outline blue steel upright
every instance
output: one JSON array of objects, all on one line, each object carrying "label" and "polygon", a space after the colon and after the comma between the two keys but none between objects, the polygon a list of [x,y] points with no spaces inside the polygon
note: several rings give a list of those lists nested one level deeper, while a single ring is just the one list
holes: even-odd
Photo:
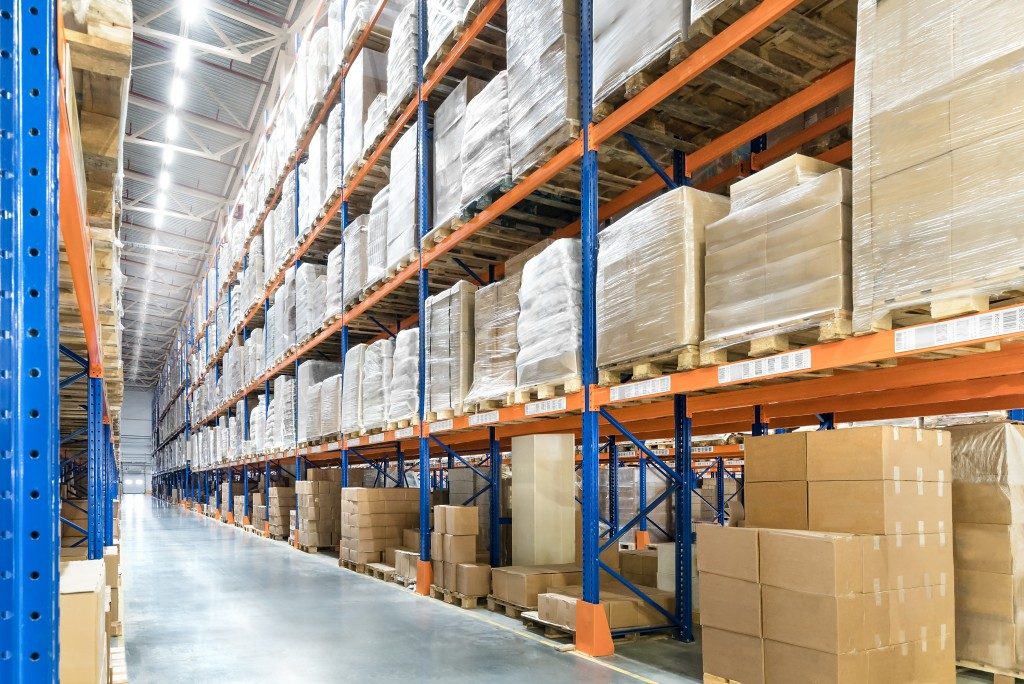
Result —
[{"label": "blue steel upright", "polygon": [[89,378],[87,407],[88,481],[88,556],[89,560],[103,558],[103,526],[104,522],[103,505],[104,494],[103,485],[103,464],[104,456],[102,412],[103,402],[103,378]]},{"label": "blue steel upright", "polygon": [[[426,373],[425,302],[429,295],[428,272],[423,263],[423,239],[429,230],[430,203],[429,186],[429,140],[427,103],[422,96],[425,62],[428,55],[427,12],[427,0],[417,0],[418,33],[417,50],[417,163],[417,243],[419,255],[418,308],[419,323],[418,406],[420,425],[419,458],[420,518],[420,562],[430,562],[429,512],[430,499],[429,466],[429,440],[424,434],[426,411],[425,407]],[[417,586],[417,591],[425,595],[430,588]]]},{"label": "blue steel upright", "polygon": [[687,401],[685,395],[674,395],[674,434],[675,470],[684,480],[684,484],[676,488],[674,519],[676,542],[676,615],[679,626],[677,637],[684,642],[694,641],[692,619],[693,609],[692,564],[693,537],[692,504],[694,476],[692,466],[692,420],[687,414]]},{"label": "blue steel upright", "polygon": [[113,447],[111,436],[111,428],[109,424],[103,424],[104,473],[104,483],[105,487],[104,498],[103,535],[103,546],[113,546],[113,502],[117,495],[117,483]]},{"label": "blue steel upright", "polygon": [[0,168],[0,272],[0,360],[0,491],[8,493],[0,498],[0,681],[21,684],[58,681],[58,447],[58,318],[57,156],[54,141],[57,137],[56,2],[1,1],[0,41],[4,54],[0,62],[0,126]]}]

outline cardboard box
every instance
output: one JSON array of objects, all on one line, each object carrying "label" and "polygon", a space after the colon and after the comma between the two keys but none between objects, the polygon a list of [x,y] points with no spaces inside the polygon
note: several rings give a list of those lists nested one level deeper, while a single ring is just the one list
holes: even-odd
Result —
[{"label": "cardboard box", "polygon": [[893,681],[889,679],[869,678],[868,671],[869,651],[860,651],[853,653],[837,654],[814,650],[771,640],[764,640],[764,659],[765,679],[769,682],[787,682],[793,684],[839,684]]},{"label": "cardboard box", "polygon": [[420,546],[420,534],[419,530],[414,528],[412,529],[407,528],[403,530],[403,546],[412,549],[418,549]]},{"label": "cardboard box", "polygon": [[753,527],[804,530],[808,529],[808,483],[804,481],[779,481],[775,482],[752,482],[745,485],[744,511],[746,526]]},{"label": "cardboard box", "polygon": [[437,561],[444,560],[444,534],[439,532],[430,532],[430,554],[431,560],[435,560]]},{"label": "cardboard box", "polygon": [[873,587],[864,587],[864,548],[869,539],[849,534],[763,529],[759,531],[760,567],[761,584],[810,593],[835,596],[864,591]]},{"label": "cardboard box", "polygon": [[955,565],[959,569],[1008,574],[1020,573],[1022,564],[1021,553],[1017,553],[1015,558],[1015,550],[1024,551],[1024,525],[1007,525],[968,523],[953,523],[953,542]]},{"label": "cardboard box", "polygon": [[538,616],[541,620],[564,627],[570,630],[575,630],[576,622],[576,605],[578,598],[557,593],[543,593],[538,595]]},{"label": "cardboard box", "polygon": [[443,578],[434,578],[434,583],[450,591],[455,591],[457,588],[456,564],[445,561],[442,564],[442,568]]},{"label": "cardboard box", "polygon": [[444,533],[452,535],[477,535],[479,532],[479,512],[477,507],[455,506],[446,506],[445,511],[446,517]]},{"label": "cardboard box", "polygon": [[549,563],[568,563],[576,558],[575,509],[575,437],[571,434],[544,434],[512,437],[511,446],[512,481],[511,502],[516,522],[512,527],[512,562],[528,566]]},{"label": "cardboard box", "polygon": [[799,433],[807,436],[807,480],[813,481],[872,480],[903,480],[913,482],[949,482],[951,478],[951,437],[947,431],[882,426]]},{"label": "cardboard box", "polygon": [[954,571],[953,558],[953,542],[949,535],[944,533],[926,534],[906,533],[902,535],[870,536],[864,537],[864,586],[866,590],[890,590],[952,583]]},{"label": "cardboard box", "polygon": [[459,563],[456,567],[456,592],[466,596],[487,596],[490,592],[491,570],[490,565],[473,563]]},{"label": "cardboard box", "polygon": [[840,597],[811,594],[768,586],[761,586],[763,631],[765,638],[815,650],[838,654],[873,648],[891,643],[889,599],[888,593],[868,594],[849,594]]},{"label": "cardboard box", "polygon": [[[891,480],[866,480],[862,481],[817,481],[808,483],[808,520],[810,529],[867,534],[901,534],[905,532],[930,533],[947,533],[952,530],[952,516],[950,486],[943,482],[903,483]],[[750,519],[748,506],[748,523],[754,524]]]},{"label": "cardboard box", "polygon": [[1020,590],[1021,579],[1015,579],[1012,575],[963,569],[957,566],[954,576],[957,613],[986,617],[1011,622],[1015,620],[1018,610],[1015,599]]},{"label": "cardboard box", "polygon": [[395,555],[395,562],[394,567],[398,576],[408,580],[415,579],[417,574],[419,556],[419,552],[414,550],[396,549],[394,553]]},{"label": "cardboard box", "polygon": [[450,563],[473,563],[476,559],[476,535],[454,535],[445,533],[443,536],[443,561]]},{"label": "cardboard box", "polygon": [[554,565],[552,566],[511,566],[492,569],[492,594],[499,599],[520,607],[529,608],[537,608],[537,595],[555,589],[579,584],[583,576],[576,565]]},{"label": "cardboard box", "polygon": [[754,482],[771,482],[801,480],[807,480],[807,432],[796,432],[776,435],[751,437],[744,440],[744,482],[748,484]]},{"label": "cardboard box", "polygon": [[713,524],[696,525],[697,545],[696,566],[699,571],[755,582],[759,582],[759,530],[747,528],[724,527]]},{"label": "cardboard box", "polygon": [[762,684],[766,681],[763,642],[761,638],[705,627],[702,631],[702,652],[703,668],[705,673],[744,684]]},{"label": "cardboard box", "polygon": [[446,511],[448,507],[447,505],[438,505],[433,508],[434,513],[433,520],[433,532],[442,534],[446,532],[446,520],[447,516]]},{"label": "cardboard box", "polygon": [[699,605],[701,625],[747,635],[762,637],[761,587],[757,583],[701,572],[699,576],[699,580],[702,591]]},{"label": "cardboard box", "polygon": [[59,677],[61,682],[91,682],[101,684],[107,682],[108,648],[105,613],[106,609],[105,569],[104,560],[72,561],[61,567],[59,607],[60,612],[59,637],[60,656],[59,663]]},{"label": "cardboard box", "polygon": [[637,584],[645,586],[655,586],[657,582],[658,566],[658,551],[650,549],[642,550],[622,550],[618,552],[620,573],[627,579]]}]

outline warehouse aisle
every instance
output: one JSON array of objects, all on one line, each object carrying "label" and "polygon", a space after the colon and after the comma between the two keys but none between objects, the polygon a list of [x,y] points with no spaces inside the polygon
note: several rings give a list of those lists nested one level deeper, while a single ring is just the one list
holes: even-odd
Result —
[{"label": "warehouse aisle", "polygon": [[[701,682],[697,649],[664,639],[625,644],[616,657],[599,662],[556,651],[541,640],[511,633],[520,623],[483,611],[465,611],[338,568],[330,555],[308,555],[199,516],[145,495],[127,495],[122,505],[122,565],[125,587],[125,630],[129,669],[133,682],[324,682],[350,678],[356,681],[505,681],[614,682]],[[644,661],[667,669],[659,670],[630,658],[642,654]]]}]

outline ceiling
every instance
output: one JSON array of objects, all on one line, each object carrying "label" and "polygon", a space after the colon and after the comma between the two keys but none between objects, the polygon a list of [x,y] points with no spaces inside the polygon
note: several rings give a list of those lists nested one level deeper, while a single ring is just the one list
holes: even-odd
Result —
[{"label": "ceiling", "polygon": [[[134,30],[132,71],[125,130],[121,268],[125,275],[122,353],[126,386],[155,385],[186,312],[194,284],[204,272],[225,213],[237,193],[243,171],[263,130],[263,109],[273,100],[293,61],[295,27],[305,26],[320,3],[308,0],[133,0]],[[177,109],[171,106],[170,85],[176,74],[181,76],[185,95]],[[180,43],[187,43],[189,57],[183,69],[175,62]],[[177,135],[169,143],[167,121],[173,113],[179,122]],[[164,156],[170,146],[174,157],[165,165]],[[161,188],[161,170],[168,172]]]}]

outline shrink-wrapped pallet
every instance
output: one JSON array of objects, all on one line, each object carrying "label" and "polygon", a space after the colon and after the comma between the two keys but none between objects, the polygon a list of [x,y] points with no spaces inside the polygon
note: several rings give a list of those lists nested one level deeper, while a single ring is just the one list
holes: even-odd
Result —
[{"label": "shrink-wrapped pallet", "polygon": [[460,206],[465,207],[485,194],[501,186],[511,187],[511,164],[509,148],[509,119],[507,85],[507,72],[502,71],[496,75],[467,105],[461,155],[462,163],[461,199]]},{"label": "shrink-wrapped pallet", "polygon": [[342,387],[341,422],[341,433],[346,434],[361,434],[363,430],[362,417],[362,404],[364,360],[367,344],[359,344],[350,348],[345,356]]},{"label": "shrink-wrapped pallet", "polygon": [[465,400],[465,404],[478,404],[491,400],[503,400],[516,388],[516,356],[519,348],[516,336],[516,327],[519,314],[518,292],[519,288],[519,277],[507,278],[476,290],[474,306],[474,347],[472,384]]},{"label": "shrink-wrapped pallet", "polygon": [[301,263],[298,268],[295,275],[296,342],[306,339],[323,324],[326,307],[326,267],[310,263]]},{"label": "shrink-wrapped pallet", "polygon": [[387,73],[387,55],[367,48],[362,48],[352,64],[345,79],[344,100],[344,172],[346,176],[361,160],[364,147],[364,126],[370,106],[378,94],[385,92]]},{"label": "shrink-wrapped pallet", "polygon": [[346,310],[357,302],[362,289],[366,282],[367,266],[367,227],[369,220],[368,215],[361,215],[347,227],[344,234],[345,254],[345,265],[343,291],[343,305]]},{"label": "shrink-wrapped pallet", "polygon": [[384,429],[386,422],[387,408],[393,369],[394,341],[385,338],[367,346],[364,356],[362,379],[362,427],[367,430]]},{"label": "shrink-wrapped pallet", "polygon": [[368,110],[363,128],[363,143],[362,154],[367,157],[370,154],[373,143],[384,134],[388,119],[387,102],[386,93],[380,93],[373,100]]},{"label": "shrink-wrapped pallet", "polygon": [[326,319],[339,315],[343,312],[343,286],[342,275],[346,250],[344,244],[339,244],[328,253],[326,291]]},{"label": "shrink-wrapped pallet", "polygon": [[[344,51],[342,55],[347,55],[376,13],[381,4],[381,0],[345,0],[344,15],[344,26],[342,43]],[[416,4],[410,0],[387,0],[374,26],[374,32],[386,34],[391,33],[396,21],[397,16],[404,7]]]},{"label": "shrink-wrapped pallet", "polygon": [[341,409],[341,395],[342,375],[338,373],[322,381],[320,394],[321,410],[320,420],[322,436],[326,436],[338,433],[340,429]]},{"label": "shrink-wrapped pallet", "polygon": [[1024,428],[1015,424],[1001,422],[952,427],[953,533],[957,658],[1008,671],[1024,672]]},{"label": "shrink-wrapped pallet", "polygon": [[296,244],[295,208],[295,171],[290,171],[287,176],[281,190],[280,201],[275,209],[274,232],[274,252],[276,256],[275,268],[283,262],[286,254],[290,252]]},{"label": "shrink-wrapped pallet", "polygon": [[328,119],[326,129],[325,195],[325,200],[341,187],[342,179],[342,107],[336,106],[332,109]]},{"label": "shrink-wrapped pallet", "polygon": [[294,445],[296,440],[296,426],[297,418],[295,402],[295,379],[284,376],[278,376],[273,382],[275,410],[275,444],[279,447],[285,447]]},{"label": "shrink-wrapped pallet", "polygon": [[446,40],[453,34],[458,27],[465,25],[468,21],[470,10],[476,0],[429,0],[427,4],[428,54],[427,62],[430,63]]},{"label": "shrink-wrapped pallet", "polygon": [[545,161],[574,137],[579,119],[579,48],[578,44],[579,20],[576,0],[507,0],[507,47],[510,144],[513,176],[518,178]]},{"label": "shrink-wrapped pallet", "polygon": [[648,3],[633,3],[616,0],[596,0],[593,8],[594,40],[593,81],[594,105],[603,102],[632,76],[642,71],[665,55],[673,46],[686,38],[690,23],[690,0],[664,0]]},{"label": "shrink-wrapped pallet", "polygon": [[387,55],[386,78],[387,112],[391,114],[405,107],[416,91],[417,73],[416,60],[418,36],[416,10],[416,3],[411,3],[398,12],[394,25]]},{"label": "shrink-wrapped pallet", "polygon": [[463,414],[463,402],[472,382],[473,348],[473,308],[476,286],[466,281],[460,281],[451,288],[428,298],[425,303],[426,356],[427,370],[426,374],[427,410],[434,413],[454,411],[455,415]]},{"label": "shrink-wrapped pallet", "polygon": [[330,70],[333,74],[341,66],[343,58],[345,27],[345,15],[346,5],[359,5],[359,2],[349,2],[345,0],[330,0],[328,8],[328,22],[327,26],[329,34],[328,51]]},{"label": "shrink-wrapped pallet", "polygon": [[[823,174],[805,170],[794,174],[792,160],[784,160],[733,186],[735,200],[730,215],[706,228],[705,289],[705,339],[701,346],[702,354],[764,338],[776,346],[775,336],[813,329],[822,340],[849,335],[850,289],[850,171],[836,168]],[[761,201],[749,201],[748,190],[756,197]]]},{"label": "shrink-wrapped pallet", "polygon": [[387,274],[387,248],[388,236],[389,186],[385,186],[374,197],[372,201],[367,226],[366,250],[367,258],[363,288],[371,286],[383,280]]},{"label": "shrink-wrapped pallet", "polygon": [[597,276],[597,365],[602,368],[681,351],[700,343],[703,324],[703,266],[705,227],[729,214],[729,199],[684,186],[670,191],[635,209],[601,232]]},{"label": "shrink-wrapped pallet", "polygon": [[339,372],[339,363],[317,360],[303,361],[299,366],[297,375],[298,389],[298,442],[302,442],[311,440],[320,436],[319,432],[315,433],[309,432],[309,426],[314,423],[310,415],[317,414],[315,425],[320,426],[320,419],[322,394],[320,390],[313,392],[313,387],[317,386]]},{"label": "shrink-wrapped pallet", "polygon": [[1024,171],[1016,161],[1024,147],[1024,33],[1007,28],[1019,20],[1021,5],[1014,0],[962,3],[910,0],[897,3],[863,0],[859,3],[853,132],[854,206],[853,254],[855,331],[891,326],[891,315],[930,304],[934,318],[987,308],[990,298],[1021,287],[1024,240],[1021,206],[1024,201]]},{"label": "shrink-wrapped pallet", "polygon": [[326,148],[326,134],[323,126],[318,126],[310,142],[307,159],[299,167],[300,171],[299,194],[300,205],[299,218],[299,232],[300,236],[308,234],[316,221],[323,203],[325,180]]},{"label": "shrink-wrapped pallet", "polygon": [[418,243],[416,234],[417,220],[416,209],[417,159],[417,123],[414,123],[401,137],[395,145],[391,157],[391,167],[387,213],[387,270],[395,270],[415,252]]},{"label": "shrink-wrapped pallet", "polygon": [[317,104],[323,101],[328,89],[330,79],[333,74],[331,52],[329,43],[330,33],[328,26],[324,26],[313,33],[309,41],[309,47],[306,53],[306,88],[307,114],[311,113]]},{"label": "shrink-wrapped pallet", "polygon": [[539,254],[528,261],[524,267],[519,293],[520,313],[517,328],[518,351],[516,359],[517,388],[527,389],[546,384],[558,384],[580,377],[581,306],[582,302],[581,246],[579,239],[563,238],[553,242]]},{"label": "shrink-wrapped pallet", "polygon": [[465,128],[465,117],[467,105],[480,91],[485,85],[483,81],[472,77],[467,77],[461,81],[437,109],[434,121],[434,172],[433,183],[434,193],[433,224],[435,228],[449,223],[460,215],[462,178],[462,146]]},{"label": "shrink-wrapped pallet", "polygon": [[419,363],[419,328],[400,330],[395,339],[395,347],[393,359],[393,372],[390,388],[387,419],[389,423],[412,420],[418,417],[419,409],[418,375]]}]

